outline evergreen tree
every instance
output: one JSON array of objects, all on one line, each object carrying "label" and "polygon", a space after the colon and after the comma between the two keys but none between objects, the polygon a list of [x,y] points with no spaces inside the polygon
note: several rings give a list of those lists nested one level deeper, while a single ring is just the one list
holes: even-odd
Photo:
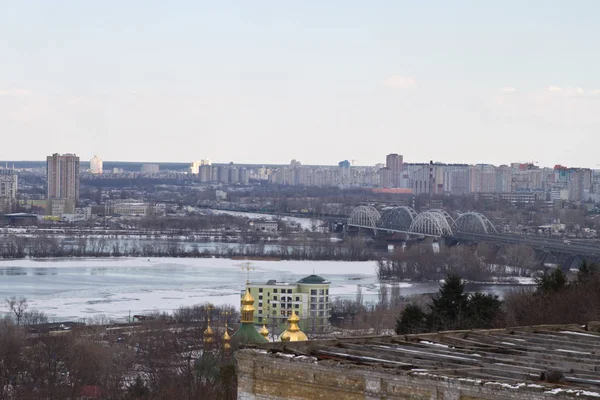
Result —
[{"label": "evergreen tree", "polygon": [[493,323],[500,312],[502,303],[498,298],[498,296],[476,292],[470,295],[468,299],[468,303],[466,317],[469,327],[475,329],[492,328]]},{"label": "evergreen tree", "polygon": [[556,268],[553,272],[549,274],[545,274],[537,278],[536,277],[537,292],[541,294],[548,294],[557,292],[567,287],[568,285],[567,279],[565,274],[560,268]]},{"label": "evergreen tree", "polygon": [[424,312],[415,304],[409,304],[404,310],[396,321],[396,334],[406,334],[421,333],[427,331],[427,319],[428,315]]},{"label": "evergreen tree", "polygon": [[577,276],[577,283],[579,284],[583,283],[587,281],[591,278],[598,273],[598,265],[591,263],[588,264],[587,260],[583,260],[579,268]]},{"label": "evergreen tree", "polygon": [[432,330],[439,330],[460,329],[463,324],[468,304],[468,295],[464,293],[464,283],[459,275],[449,274],[440,288],[439,293],[432,301],[430,308],[430,322]]}]

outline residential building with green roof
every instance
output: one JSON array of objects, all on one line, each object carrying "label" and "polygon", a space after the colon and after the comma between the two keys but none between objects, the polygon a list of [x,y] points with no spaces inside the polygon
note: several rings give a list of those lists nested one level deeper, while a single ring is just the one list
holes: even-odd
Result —
[{"label": "residential building with green roof", "polygon": [[331,302],[329,294],[331,282],[317,275],[312,274],[294,283],[280,282],[273,280],[261,284],[251,283],[246,285],[255,301],[255,306],[257,311],[254,315],[254,324],[259,325],[266,324],[270,327],[275,327],[279,333],[283,332],[286,328],[287,319],[291,316],[293,310],[300,318],[300,329],[307,333],[319,333],[327,331],[330,327]]}]

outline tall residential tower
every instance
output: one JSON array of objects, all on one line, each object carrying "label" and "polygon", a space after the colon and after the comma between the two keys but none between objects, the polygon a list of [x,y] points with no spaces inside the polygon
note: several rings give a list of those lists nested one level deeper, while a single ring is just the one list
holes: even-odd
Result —
[{"label": "tall residential tower", "polygon": [[401,187],[402,176],[403,164],[403,156],[398,154],[393,153],[386,156],[386,168],[389,169],[391,186],[397,188]]},{"label": "tall residential tower", "polygon": [[0,168],[0,213],[9,213],[14,211],[16,207],[16,198],[18,187],[18,178],[16,173],[14,169],[4,168]]},{"label": "tall residential tower", "polygon": [[60,155],[56,153],[47,157],[47,176],[48,180],[47,191],[47,197],[50,199],[64,199],[79,200],[79,178],[80,162],[79,157],[73,154],[68,154]]}]

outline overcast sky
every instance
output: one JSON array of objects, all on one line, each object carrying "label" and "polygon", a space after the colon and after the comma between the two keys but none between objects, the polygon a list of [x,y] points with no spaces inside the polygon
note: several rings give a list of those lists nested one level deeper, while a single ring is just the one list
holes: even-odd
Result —
[{"label": "overcast sky", "polygon": [[215,162],[286,163],[295,158],[305,164],[333,164],[346,158],[364,166],[384,161],[386,153],[398,152],[411,162],[427,161],[489,163],[536,161],[545,166],[559,164],[596,168],[600,163],[600,23],[600,0],[408,1],[354,1],[350,0],[262,1],[41,0],[19,1],[0,0],[0,159],[17,160],[44,159],[47,154],[73,152],[88,160],[94,153],[106,160],[155,161],[190,161],[207,157]]}]

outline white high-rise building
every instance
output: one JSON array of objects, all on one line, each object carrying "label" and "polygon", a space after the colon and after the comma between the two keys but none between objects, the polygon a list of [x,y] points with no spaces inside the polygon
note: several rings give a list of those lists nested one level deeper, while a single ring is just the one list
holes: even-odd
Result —
[{"label": "white high-rise building", "polygon": [[193,161],[190,165],[190,174],[194,174],[195,175],[199,174],[201,165],[202,166],[210,166],[212,162],[208,159],[203,159],[199,161]]},{"label": "white high-rise building", "polygon": [[95,155],[94,156],[90,161],[90,173],[95,174],[102,174],[103,170],[103,163],[102,159]]}]

